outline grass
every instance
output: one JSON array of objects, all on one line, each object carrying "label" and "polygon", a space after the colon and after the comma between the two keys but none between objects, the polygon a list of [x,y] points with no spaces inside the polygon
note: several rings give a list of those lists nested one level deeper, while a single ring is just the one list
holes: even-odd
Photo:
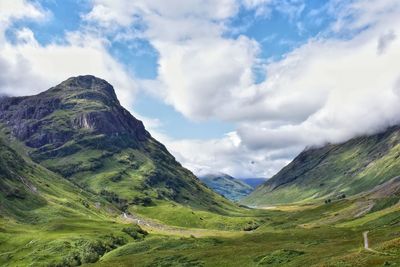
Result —
[{"label": "grass", "polygon": [[[289,209],[265,211],[260,217],[265,220],[258,229],[252,232],[233,230],[236,235],[225,235],[221,232],[210,230],[210,236],[201,238],[177,237],[166,235],[153,234],[142,243],[127,244],[105,255],[93,266],[109,266],[113,264],[117,266],[168,266],[217,266],[381,266],[385,264],[400,264],[400,257],[398,253],[398,247],[400,235],[399,207],[393,206],[380,211],[365,215],[359,219],[348,217],[339,222],[326,223],[322,225],[314,226],[321,218],[342,212],[342,210],[355,209],[355,200],[344,200],[328,205],[300,205],[297,210],[293,204]],[[380,253],[364,252],[362,232],[366,230],[370,230],[369,239],[371,247]],[[177,209],[174,214],[179,217],[181,209]],[[312,226],[309,228],[302,227],[305,223]],[[166,211],[170,210],[164,207]]]},{"label": "grass", "polygon": [[[315,261],[324,257],[330,257],[339,255],[354,246],[356,241],[349,239],[356,234],[346,231],[342,231],[338,234],[330,229],[310,230],[299,229],[286,232],[263,232],[245,235],[233,238],[221,238],[221,237],[194,239],[192,238],[168,239],[161,242],[157,239],[153,244],[149,244],[149,250],[144,251],[133,247],[128,244],[109,254],[106,254],[96,266],[109,266],[111,263],[122,266],[128,266],[133,263],[137,266],[147,266],[153,262],[156,258],[164,258],[175,255],[183,255],[190,260],[194,260],[201,261],[204,266],[259,266],[260,261],[268,257],[273,258],[275,263],[284,262],[289,263],[288,258],[290,258],[290,264],[294,266]],[[332,245],[340,245],[340,248],[334,251],[331,248]],[[348,236],[348,240],[342,240],[342,236]],[[326,238],[321,240],[322,232]],[[300,255],[292,257],[293,252]],[[286,252],[290,252],[288,256]]]},{"label": "grass", "polygon": [[47,266],[51,265],[64,266],[75,266],[74,261],[78,263],[91,262],[97,261],[104,253],[124,244],[128,242],[134,242],[133,238],[122,231],[122,225],[116,224],[111,221],[95,219],[88,219],[84,217],[76,217],[72,219],[53,220],[37,225],[30,225],[0,220],[3,225],[7,224],[5,229],[0,233],[0,265],[5,266]]},{"label": "grass", "polygon": [[[200,226],[208,236],[196,238],[183,233],[158,233],[154,231],[144,239],[136,240],[122,229],[129,227],[108,215],[88,216],[84,211],[68,219],[51,219],[43,225],[27,225],[3,220],[0,229],[0,264],[7,266],[45,266],[79,258],[83,266],[302,266],[313,264],[317,266],[382,266],[386,262],[399,265],[398,246],[400,235],[400,226],[395,214],[399,215],[399,206],[393,206],[366,215],[359,219],[347,218],[345,223],[334,223],[308,228],[301,227],[305,224],[309,224],[353,206],[355,200],[344,200],[328,205],[301,205],[296,209],[294,204],[289,209],[260,211],[256,210],[243,210],[241,216],[239,210],[221,220],[215,213],[208,215],[194,209],[161,203],[157,206],[137,209],[136,212],[149,217],[159,216],[164,222],[176,225],[181,224],[187,232]],[[370,246],[384,254],[375,254],[363,251],[362,232],[369,229]],[[249,219],[260,221],[260,227],[253,232],[245,232],[238,227]],[[231,235],[216,229],[230,229]],[[203,224],[198,224],[199,215],[204,217]],[[184,220],[190,213],[193,217]],[[108,240],[104,245],[101,240]],[[225,224],[224,228],[218,225]]]},{"label": "grass", "polygon": [[224,215],[207,211],[192,208],[189,206],[184,206],[177,203],[161,202],[154,206],[146,207],[141,206],[131,207],[130,211],[147,217],[155,219],[165,224],[182,227],[199,228],[207,229],[228,230],[243,230],[246,226],[250,224],[264,221],[265,219],[258,216],[264,212],[260,211],[250,211],[242,210],[232,211]]},{"label": "grass", "polygon": [[129,232],[125,231],[126,225],[117,222],[116,218],[120,213],[117,208],[99,196],[83,190],[64,178],[20,156],[11,148],[0,141],[0,202],[0,266],[75,266],[82,263],[97,261],[103,254],[129,242],[132,242],[141,235],[139,227],[135,228],[131,227]]}]

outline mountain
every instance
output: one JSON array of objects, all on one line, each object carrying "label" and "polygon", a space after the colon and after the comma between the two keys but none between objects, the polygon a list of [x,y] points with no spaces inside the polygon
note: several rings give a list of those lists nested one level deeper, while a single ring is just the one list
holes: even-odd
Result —
[{"label": "mountain", "polygon": [[253,188],[255,188],[264,183],[268,179],[264,178],[241,178],[240,180],[249,185]]},{"label": "mountain", "polygon": [[330,144],[317,148],[307,149],[300,154],[289,164],[273,177],[260,186],[247,198],[242,201],[250,205],[263,205],[285,203],[316,201],[323,201],[327,199],[335,199],[353,195],[367,191],[397,176],[400,172],[400,126],[394,126],[380,133],[369,136],[363,136],[355,138],[341,144]]},{"label": "mountain", "polygon": [[[228,227],[240,229],[248,224],[249,218],[242,215],[239,207],[208,188],[188,170],[182,167],[160,142],[154,139],[139,121],[120,105],[112,86],[104,80],[89,75],[71,78],[37,95],[20,97],[0,97],[0,266],[75,266],[98,261],[102,255],[125,244],[144,239],[148,233],[132,222],[134,216],[144,218],[147,226],[150,221],[159,228],[163,221],[173,225],[188,225],[192,227],[217,228],[224,229]],[[233,212],[237,217],[226,217]],[[150,218],[158,219],[156,224]]]},{"label": "mountain", "polygon": [[4,134],[15,138],[27,147],[29,156],[34,162],[56,173],[89,192],[97,193],[123,210],[133,205],[152,206],[158,201],[173,201],[184,205],[217,211],[232,206],[229,202],[220,197],[207,188],[188,170],[182,167],[160,142],[154,139],[145,129],[142,122],[133,117],[119,102],[112,86],[104,80],[88,75],[71,78],[46,91],[34,96],[0,98],[0,122],[3,126]]},{"label": "mountain", "polygon": [[246,196],[252,192],[253,188],[247,184],[240,180],[223,173],[217,174],[209,174],[199,177],[205,184],[216,192],[225,197],[233,201],[237,201],[242,198]]}]

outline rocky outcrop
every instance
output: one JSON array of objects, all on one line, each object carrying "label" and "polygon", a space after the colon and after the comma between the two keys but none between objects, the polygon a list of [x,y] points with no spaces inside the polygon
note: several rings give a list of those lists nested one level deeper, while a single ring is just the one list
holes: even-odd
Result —
[{"label": "rocky outcrop", "polygon": [[84,129],[92,131],[101,134],[111,135],[109,136],[115,135],[126,134],[134,136],[141,141],[145,141],[149,136],[148,132],[145,129],[141,121],[137,120],[132,116],[124,109],[120,110],[115,110],[115,112],[109,111],[96,111],[87,113],[83,113],[79,114],[74,118],[72,123],[74,128],[80,129]]},{"label": "rocky outcrop", "polygon": [[0,122],[9,127],[13,135],[30,147],[37,148],[50,144],[57,148],[75,136],[80,136],[86,132],[93,134],[102,134],[108,136],[115,136],[126,135],[139,142],[147,140],[151,135],[145,130],[142,122],[133,117],[128,111],[121,106],[111,85],[103,80],[90,75],[70,78],[58,85],[38,95],[25,97],[5,97],[0,99]]}]

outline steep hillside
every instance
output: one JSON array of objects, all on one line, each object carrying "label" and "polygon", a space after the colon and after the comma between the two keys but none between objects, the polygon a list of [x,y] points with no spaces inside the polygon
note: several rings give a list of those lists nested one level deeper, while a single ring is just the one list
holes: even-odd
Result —
[{"label": "steep hillside", "polygon": [[25,214],[24,211],[29,212],[29,211],[47,205],[46,200],[38,193],[38,189],[26,175],[27,173],[31,177],[41,173],[38,169],[33,166],[29,166],[22,157],[19,156],[16,152],[6,145],[2,139],[0,139],[0,204],[0,213],[2,216],[6,216],[18,218],[23,218]]},{"label": "steep hillside", "polygon": [[[102,217],[100,213],[104,213],[107,217],[121,214],[117,208],[112,205],[99,196],[86,191],[60,176],[33,162],[15,149],[22,149],[22,147],[17,145],[14,141],[0,137],[0,216],[15,221],[23,223],[39,223],[45,221],[49,221],[52,217],[56,218],[65,216],[66,217],[75,213],[81,213],[87,215],[93,215]],[[96,206],[95,213],[92,208]]]},{"label": "steep hillside", "polygon": [[221,174],[210,174],[199,177],[205,184],[216,192],[225,197],[233,201],[237,201],[242,198],[246,196],[252,192],[253,188],[240,180],[225,174],[219,173]]},{"label": "steep hillside", "polygon": [[355,138],[344,143],[306,150],[296,157],[292,162],[245,199],[243,203],[254,205],[261,205],[296,202],[301,201],[323,201],[327,199],[335,199],[353,195],[370,190],[376,186],[389,180],[400,174],[400,127],[392,127],[381,133],[370,136],[366,136]]},{"label": "steep hillside", "polygon": [[142,238],[144,233],[139,227],[132,225],[129,236],[122,230],[127,226],[116,223],[115,219],[120,213],[118,209],[100,197],[85,191],[58,175],[32,162],[19,152],[7,144],[13,143],[13,140],[0,138],[0,266],[75,266],[85,263],[95,262],[105,253],[135,239],[131,237],[135,234]]},{"label": "steep hillside", "polygon": [[232,205],[208,189],[189,171],[183,168],[166,149],[163,145],[155,140],[145,129],[141,121],[137,120],[125,109],[120,104],[111,85],[104,80],[91,76],[81,76],[71,78],[44,92],[34,96],[4,98],[0,100],[0,122],[4,124],[8,135],[15,137],[29,148],[29,155],[34,161],[72,181],[87,190],[101,195],[124,210],[130,205],[141,205],[150,206],[158,201],[167,200],[202,208],[216,210]]}]

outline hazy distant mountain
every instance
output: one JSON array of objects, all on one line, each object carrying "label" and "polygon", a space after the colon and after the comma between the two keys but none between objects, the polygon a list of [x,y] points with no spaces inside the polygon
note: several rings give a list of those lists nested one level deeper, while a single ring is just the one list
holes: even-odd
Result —
[{"label": "hazy distant mountain", "polygon": [[267,179],[265,178],[240,178],[240,180],[244,182],[254,188],[255,188],[261,184],[265,182],[266,182]]},{"label": "hazy distant mountain", "polygon": [[217,174],[209,174],[199,177],[205,184],[216,192],[220,194],[233,201],[237,201],[246,196],[253,191],[253,187],[247,184],[243,181],[235,178],[226,174],[219,173]]}]

